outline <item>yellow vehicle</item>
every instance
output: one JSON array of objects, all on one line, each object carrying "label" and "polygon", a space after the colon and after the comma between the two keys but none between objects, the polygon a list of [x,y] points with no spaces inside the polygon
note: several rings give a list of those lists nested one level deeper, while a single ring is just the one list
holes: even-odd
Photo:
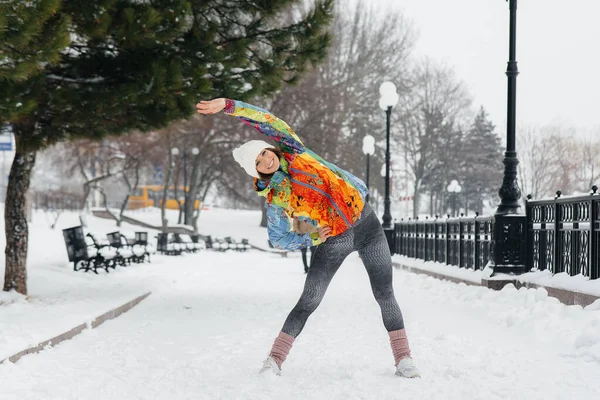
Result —
[{"label": "yellow vehicle", "polygon": [[[149,185],[145,186],[140,186],[129,196],[128,209],[132,210],[149,207],[159,207],[162,205],[163,191],[164,187],[159,185]],[[175,187],[169,187],[167,194],[166,207],[168,209],[179,210],[179,204],[183,205],[185,203],[184,188],[185,187],[181,186],[177,188],[177,199],[175,196]],[[200,201],[195,199],[194,206],[194,210],[197,210],[200,206]]]}]

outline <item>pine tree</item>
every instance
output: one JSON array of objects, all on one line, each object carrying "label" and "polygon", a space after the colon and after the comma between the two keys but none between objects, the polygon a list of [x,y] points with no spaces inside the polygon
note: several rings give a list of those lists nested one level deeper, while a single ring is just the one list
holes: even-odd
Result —
[{"label": "pine tree", "polygon": [[27,227],[24,210],[24,198],[37,151],[59,141],[81,138],[97,139],[138,129],[144,131],[165,126],[172,121],[190,116],[198,99],[222,96],[242,99],[274,92],[285,82],[295,82],[309,64],[315,64],[325,57],[330,38],[325,29],[332,18],[333,0],[318,0],[311,12],[288,23],[281,22],[303,0],[30,0],[10,0],[0,4],[0,13],[3,17],[0,46],[0,124],[10,124],[15,135],[16,155],[11,171],[5,209],[5,222],[7,254],[4,288],[26,294]]},{"label": "pine tree", "polygon": [[473,210],[482,211],[484,200],[496,199],[498,190],[502,182],[503,169],[502,164],[502,148],[501,139],[495,131],[495,127],[489,119],[486,110],[481,107],[473,122],[464,140],[462,148],[462,160],[461,165],[464,201],[467,207]]},{"label": "pine tree", "polygon": [[[18,0],[10,0],[0,3],[0,128],[7,130],[6,123],[20,121],[35,127],[37,110],[35,97],[41,95],[39,75],[44,68],[57,64],[60,60],[60,52],[69,42],[68,28],[70,21],[68,16],[60,13],[60,0],[41,0],[33,2]],[[28,229],[25,208],[31,173],[35,162],[35,152],[22,150],[22,141],[20,135],[23,131],[21,123],[12,127],[15,134],[17,149],[11,170],[5,203],[5,227],[6,239],[5,262],[5,290],[15,289],[20,292],[26,294],[26,262],[28,243]]]}]

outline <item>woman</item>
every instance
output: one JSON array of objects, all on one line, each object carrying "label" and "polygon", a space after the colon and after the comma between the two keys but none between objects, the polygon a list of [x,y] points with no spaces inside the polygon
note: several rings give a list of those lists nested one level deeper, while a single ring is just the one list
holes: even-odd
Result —
[{"label": "woman", "polygon": [[[254,180],[254,187],[258,194],[266,198],[269,239],[275,247],[291,250],[317,246],[301,297],[287,318],[260,372],[271,371],[280,376],[281,367],[295,340],[301,332],[308,318],[320,303],[331,280],[346,257],[353,251],[358,251],[367,271],[375,298],[380,306],[384,325],[389,334],[397,375],[411,378],[421,376],[412,359],[401,312],[393,292],[391,256],[386,238],[380,223],[372,209],[364,200],[368,192],[363,182],[351,174],[324,160],[305,147],[293,130],[286,123],[267,111],[240,101],[220,98],[210,101],[202,101],[196,106],[199,114],[213,114],[224,110],[226,114],[235,116],[277,142],[277,148],[260,140],[249,141],[233,151],[234,158]],[[313,224],[313,233],[300,234],[294,230],[294,224]]]}]

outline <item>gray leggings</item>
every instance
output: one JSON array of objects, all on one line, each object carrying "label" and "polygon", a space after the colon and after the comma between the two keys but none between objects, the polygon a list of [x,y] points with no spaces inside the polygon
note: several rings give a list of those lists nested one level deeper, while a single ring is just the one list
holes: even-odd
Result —
[{"label": "gray leggings", "polygon": [[307,276],[303,292],[298,302],[287,318],[281,331],[293,337],[297,337],[301,332],[308,318],[316,309],[320,303],[333,277],[347,256],[354,251],[358,251],[367,271],[374,296],[380,307],[384,325],[388,332],[405,328],[401,311],[395,298],[392,283],[392,266],[390,252],[384,232],[378,219],[370,206],[366,204],[361,216],[354,226],[338,236],[330,238],[324,243],[317,247],[312,264]]}]

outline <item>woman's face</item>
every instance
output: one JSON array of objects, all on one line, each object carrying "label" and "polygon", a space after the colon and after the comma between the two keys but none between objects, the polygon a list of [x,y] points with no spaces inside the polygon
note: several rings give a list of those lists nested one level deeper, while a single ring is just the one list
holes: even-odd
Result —
[{"label": "woman's face", "polygon": [[279,159],[275,153],[267,149],[263,149],[256,158],[256,167],[257,171],[264,175],[268,175],[272,174],[277,171],[280,165]]}]

